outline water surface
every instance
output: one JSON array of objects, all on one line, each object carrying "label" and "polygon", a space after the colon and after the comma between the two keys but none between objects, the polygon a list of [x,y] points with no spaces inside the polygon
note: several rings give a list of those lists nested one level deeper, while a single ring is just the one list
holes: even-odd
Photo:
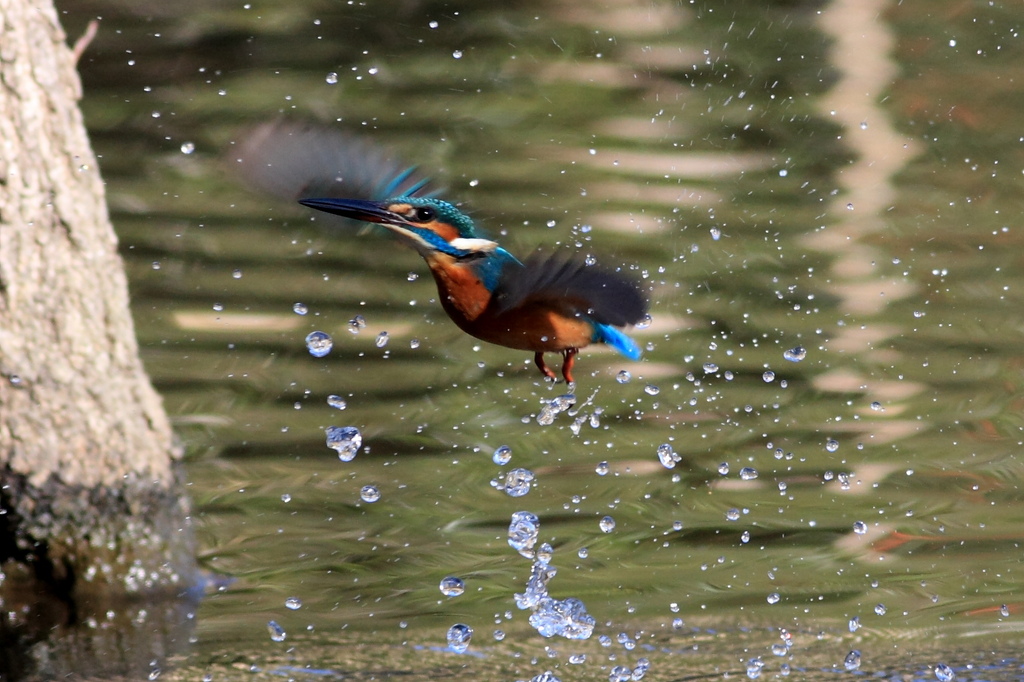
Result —
[{"label": "water surface", "polygon": [[[549,670],[562,679],[603,679],[647,656],[650,680],[721,674],[832,677],[857,661],[863,674],[930,679],[944,662],[962,679],[1018,679],[1021,638],[1021,290],[1020,186],[1024,161],[1022,10],[1011,3],[837,0],[830,3],[754,2],[478,3],[79,3],[63,7],[71,36],[96,14],[104,16],[99,36],[82,60],[86,113],[130,275],[135,317],[146,363],[184,439],[205,567],[238,580],[200,606],[193,645],[165,667],[174,678],[528,679]],[[248,127],[285,115],[326,121],[375,141],[435,177],[490,235],[523,256],[538,247],[588,254],[607,266],[628,266],[650,291],[652,324],[634,333],[646,350],[639,364],[589,348],[577,364],[576,412],[539,425],[542,406],[566,390],[542,382],[529,356],[469,339],[445,318],[422,260],[379,235],[324,230],[305,209],[245,190],[230,172],[230,149]],[[531,568],[505,541],[510,516],[519,509],[536,513],[553,553],[552,597],[581,599],[598,625],[588,641],[540,638],[513,603]],[[360,428],[365,448],[347,463],[324,445],[331,425]],[[535,472],[535,487],[523,498],[510,498],[491,483],[516,466]],[[476,631],[466,655],[445,651],[445,632],[457,622]],[[334,337],[330,355],[312,358],[303,340],[314,329]],[[465,580],[465,594],[446,598],[437,587],[447,575]],[[672,470],[658,462],[662,443],[681,456]],[[491,460],[502,444],[513,451],[504,468]],[[367,484],[380,490],[376,503],[360,499]],[[345,398],[343,412],[327,404],[330,394]],[[273,642],[268,620],[287,634]]]}]

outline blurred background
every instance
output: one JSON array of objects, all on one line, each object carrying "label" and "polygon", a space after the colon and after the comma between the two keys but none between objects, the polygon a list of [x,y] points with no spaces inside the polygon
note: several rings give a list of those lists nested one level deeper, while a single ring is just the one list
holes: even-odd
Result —
[{"label": "blurred background", "polygon": [[[827,677],[844,670],[904,679],[1018,679],[1024,618],[1022,408],[1024,105],[1024,8],[1015,2],[948,0],[509,2],[128,2],[77,0],[58,7],[72,41],[98,16],[100,31],[80,61],[86,116],[131,280],[133,311],[145,361],[185,445],[205,569],[236,580],[201,604],[190,646],[152,671],[172,679],[529,679],[550,670],[558,679],[687,679],[707,675]],[[449,323],[422,260],[382,235],[324,226],[309,210],[244,187],[232,169],[232,152],[257,125],[285,116],[357,135],[435,180],[492,237],[520,256],[542,247],[629,268],[650,292],[652,321],[634,334],[646,350],[640,363],[588,348],[577,363],[576,407],[542,426],[540,409],[566,389],[542,383],[529,354],[478,343]],[[540,540],[553,546],[551,596],[580,598],[598,623],[590,640],[543,639],[515,604],[531,565],[506,543],[511,514],[522,509],[540,517]],[[365,448],[349,463],[325,446],[325,428],[358,427]],[[515,466],[537,475],[529,495],[513,499],[499,487]],[[466,654],[446,651],[446,631],[458,622],[475,630]],[[334,337],[330,355],[311,357],[303,339],[316,329]],[[450,575],[466,582],[462,596],[442,595],[438,583]],[[662,443],[681,458],[671,470],[658,461]],[[512,448],[507,466],[491,460],[500,445]]]}]

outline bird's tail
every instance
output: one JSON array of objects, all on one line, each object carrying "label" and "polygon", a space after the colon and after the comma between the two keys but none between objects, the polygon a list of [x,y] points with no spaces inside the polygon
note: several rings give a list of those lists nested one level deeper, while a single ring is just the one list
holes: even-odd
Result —
[{"label": "bird's tail", "polygon": [[614,327],[603,324],[594,324],[594,330],[593,341],[596,342],[607,344],[626,357],[632,360],[639,360],[642,355],[642,351],[638,344],[628,336]]}]

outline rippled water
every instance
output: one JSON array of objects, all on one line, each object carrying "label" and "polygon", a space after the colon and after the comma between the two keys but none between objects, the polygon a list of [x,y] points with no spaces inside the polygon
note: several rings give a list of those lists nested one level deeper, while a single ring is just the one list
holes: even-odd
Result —
[{"label": "rippled water", "polygon": [[[103,14],[101,33],[82,60],[87,115],[127,263],[144,359],[188,448],[190,491],[197,502],[203,565],[238,580],[201,605],[193,643],[164,677],[528,679],[548,671],[563,680],[719,676],[826,678],[846,671],[921,679],[968,679],[1018,679],[1021,674],[1021,356],[1021,187],[1024,162],[1022,9],[1011,3],[841,0],[830,3],[750,2],[484,3],[66,4],[65,22],[73,37],[91,15]],[[445,317],[421,259],[379,235],[321,229],[308,211],[244,190],[229,172],[228,151],[248,127],[283,114],[320,118],[390,149],[439,180],[485,230],[515,253],[563,249],[634,269],[651,291],[651,323],[634,331],[646,354],[640,363],[588,348],[577,363],[575,405],[561,403],[565,385],[545,385],[528,356],[463,336]],[[549,596],[580,601],[597,624],[588,640],[542,639],[512,596],[525,590],[533,563],[508,545],[509,522],[521,510],[538,516],[539,542],[551,545]],[[354,427],[362,438],[350,462],[328,447],[332,427]],[[445,650],[458,623],[473,630],[465,655]],[[306,348],[312,331],[330,335],[333,346],[322,358]],[[455,577],[465,592],[449,597],[437,586]]]}]

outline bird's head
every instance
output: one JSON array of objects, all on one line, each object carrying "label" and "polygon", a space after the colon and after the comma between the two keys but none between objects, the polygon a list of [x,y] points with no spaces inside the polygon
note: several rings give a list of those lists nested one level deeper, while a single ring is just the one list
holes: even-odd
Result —
[{"label": "bird's head", "polygon": [[496,251],[498,243],[476,236],[472,220],[450,203],[430,197],[402,196],[382,201],[325,198],[321,199],[303,199],[298,202],[302,205],[332,214],[381,225],[400,236],[424,256],[440,252],[459,258]]}]

